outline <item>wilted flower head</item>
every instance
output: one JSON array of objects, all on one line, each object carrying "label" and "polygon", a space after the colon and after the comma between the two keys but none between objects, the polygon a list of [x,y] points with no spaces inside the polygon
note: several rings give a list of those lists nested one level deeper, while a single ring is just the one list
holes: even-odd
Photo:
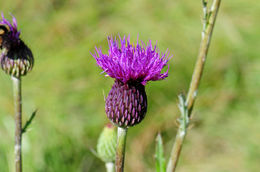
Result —
[{"label": "wilted flower head", "polygon": [[34,61],[33,56],[31,51],[20,38],[20,31],[18,31],[17,27],[17,23],[16,19],[12,16],[12,22],[11,22],[4,18],[4,16],[2,13],[2,19],[0,19],[0,49],[2,49],[2,52],[0,56],[1,66],[4,71],[8,74],[15,77],[19,77],[24,75],[32,69]]},{"label": "wilted flower head", "polygon": [[135,125],[141,122],[145,115],[147,110],[147,99],[144,87],[148,81],[162,80],[168,76],[168,70],[162,73],[162,69],[167,65],[168,59],[168,53],[160,53],[156,46],[153,47],[150,40],[146,46],[141,40],[141,45],[137,40],[136,44],[130,44],[130,37],[121,39],[119,36],[121,45],[118,40],[108,37],[109,49],[108,54],[103,54],[101,49],[96,48],[96,52],[93,56],[96,60],[98,64],[108,76],[115,78],[115,82],[106,100],[106,112],[109,119],[115,124],[121,127],[127,127]]}]

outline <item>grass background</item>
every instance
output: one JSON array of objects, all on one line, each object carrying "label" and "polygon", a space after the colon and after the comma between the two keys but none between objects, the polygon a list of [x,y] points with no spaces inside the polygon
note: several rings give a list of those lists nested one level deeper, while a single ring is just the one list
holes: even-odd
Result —
[{"label": "grass background", "polygon": [[[140,39],[146,42],[151,39],[154,44],[157,40],[160,51],[164,51],[168,48],[173,57],[170,62],[169,76],[166,81],[150,82],[146,87],[149,104],[147,116],[143,122],[129,130],[126,161],[126,171],[145,172],[155,171],[154,151],[156,133],[161,132],[164,140],[165,154],[168,159],[176,131],[175,119],[180,115],[177,106],[177,94],[187,91],[199,47],[202,15],[201,2],[189,0],[184,1],[174,0],[157,1],[153,0],[128,0],[124,1],[114,0],[29,0],[25,1],[19,0],[8,1],[0,0],[0,9],[10,20],[10,11],[17,19],[19,28],[22,32],[21,37],[31,48],[35,57],[35,65],[33,71],[23,79],[23,123],[28,119],[33,110],[38,109],[38,113],[29,131],[23,136],[23,156],[24,172],[52,172],[105,171],[104,164],[90,152],[89,148],[95,148],[97,139],[101,130],[108,121],[104,112],[104,96],[108,94],[113,80],[102,75],[90,53],[94,51],[95,46],[101,47],[106,51],[108,47],[106,37],[110,35],[131,35],[131,41],[136,41],[138,34]],[[260,4],[257,0],[230,0],[222,2],[213,36],[203,77],[194,111],[193,126],[187,136],[178,168],[178,172],[227,172],[231,171],[242,172],[247,171],[258,172],[260,168],[260,136],[259,132],[260,110],[259,102],[260,94],[260,62],[259,58],[260,36],[259,12]],[[10,77],[0,72],[0,172],[14,171],[13,164],[14,125],[12,87]]]}]

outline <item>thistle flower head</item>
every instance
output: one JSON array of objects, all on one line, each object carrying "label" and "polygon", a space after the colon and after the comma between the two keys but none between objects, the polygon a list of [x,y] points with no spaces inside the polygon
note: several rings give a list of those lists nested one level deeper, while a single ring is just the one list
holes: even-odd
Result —
[{"label": "thistle flower head", "polygon": [[25,75],[32,69],[34,61],[32,52],[31,51],[27,46],[20,38],[20,31],[18,31],[17,27],[17,23],[16,19],[12,16],[12,22],[11,22],[4,18],[4,16],[2,13],[2,19],[0,19],[0,49],[2,49],[2,53],[0,55],[1,68],[8,74],[12,76],[17,77],[23,76]]},{"label": "thistle flower head", "polygon": [[130,36],[126,39],[125,35],[122,40],[119,36],[120,42],[115,38],[108,37],[109,50],[107,55],[102,53],[101,49],[96,48],[96,53],[93,55],[97,62],[98,66],[100,66],[107,75],[111,77],[119,80],[124,83],[131,81],[135,81],[140,83],[144,85],[149,81],[154,81],[163,79],[168,76],[168,71],[161,73],[162,69],[167,65],[168,60],[168,56],[167,52],[165,53],[160,53],[156,46],[152,46],[151,42],[150,40],[146,46],[142,41],[141,44],[137,41],[136,45],[130,43]]},{"label": "thistle flower head", "polygon": [[119,36],[121,45],[118,40],[109,37],[108,39],[109,49],[108,54],[103,54],[101,49],[96,48],[96,53],[91,55],[96,59],[98,67],[99,65],[107,75],[116,79],[111,89],[106,100],[106,105],[105,109],[108,117],[112,123],[120,127],[128,127],[133,126],[139,123],[144,119],[147,109],[147,98],[145,90],[145,86],[148,81],[162,80],[168,76],[168,69],[165,73],[161,71],[167,64],[169,58],[167,53],[160,53],[156,46],[153,47],[150,40],[146,46],[143,42],[134,44],[130,44],[130,37],[121,39]]}]

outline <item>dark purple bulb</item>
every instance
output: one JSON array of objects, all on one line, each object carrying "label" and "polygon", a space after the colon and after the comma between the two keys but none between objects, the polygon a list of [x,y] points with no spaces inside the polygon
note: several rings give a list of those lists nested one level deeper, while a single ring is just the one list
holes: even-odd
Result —
[{"label": "dark purple bulb", "polygon": [[144,118],[147,111],[147,99],[145,91],[145,87],[140,83],[136,82],[132,82],[124,83],[119,80],[115,80],[115,82],[110,91],[108,96],[106,100],[106,105],[105,107],[106,113],[111,122],[120,127],[128,127],[133,126],[141,122]]}]

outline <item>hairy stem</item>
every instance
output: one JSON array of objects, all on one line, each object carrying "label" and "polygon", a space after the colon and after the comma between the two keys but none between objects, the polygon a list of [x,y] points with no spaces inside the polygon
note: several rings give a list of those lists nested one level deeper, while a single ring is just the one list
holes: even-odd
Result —
[{"label": "hairy stem", "polygon": [[106,165],[106,171],[109,172],[114,172],[115,171],[115,167],[113,162],[107,162]]},{"label": "hairy stem", "polygon": [[116,154],[116,172],[122,172],[124,171],[124,167],[125,151],[126,142],[127,132],[127,128],[124,128],[118,127],[117,145]]},{"label": "hairy stem", "polygon": [[[202,75],[210,43],[213,30],[217,15],[221,0],[214,0],[212,4],[211,8],[209,12],[207,10],[207,4],[208,4],[207,0],[202,0],[203,6],[203,11],[204,15],[203,20],[203,28],[201,42],[199,52],[196,63],[193,73],[192,78],[187,96],[187,98],[182,106],[187,110],[187,114],[188,118],[190,118],[192,110],[197,94],[197,92]],[[171,155],[167,168],[167,172],[174,172],[176,168],[178,160],[179,159],[184,139],[187,133],[186,131],[189,123],[185,123],[185,129],[181,123],[178,129],[175,142],[173,146]]]},{"label": "hairy stem", "polygon": [[15,166],[16,172],[22,172],[22,144],[21,146],[22,140],[22,104],[21,85],[21,78],[12,77],[13,83],[14,104],[15,114]]}]

